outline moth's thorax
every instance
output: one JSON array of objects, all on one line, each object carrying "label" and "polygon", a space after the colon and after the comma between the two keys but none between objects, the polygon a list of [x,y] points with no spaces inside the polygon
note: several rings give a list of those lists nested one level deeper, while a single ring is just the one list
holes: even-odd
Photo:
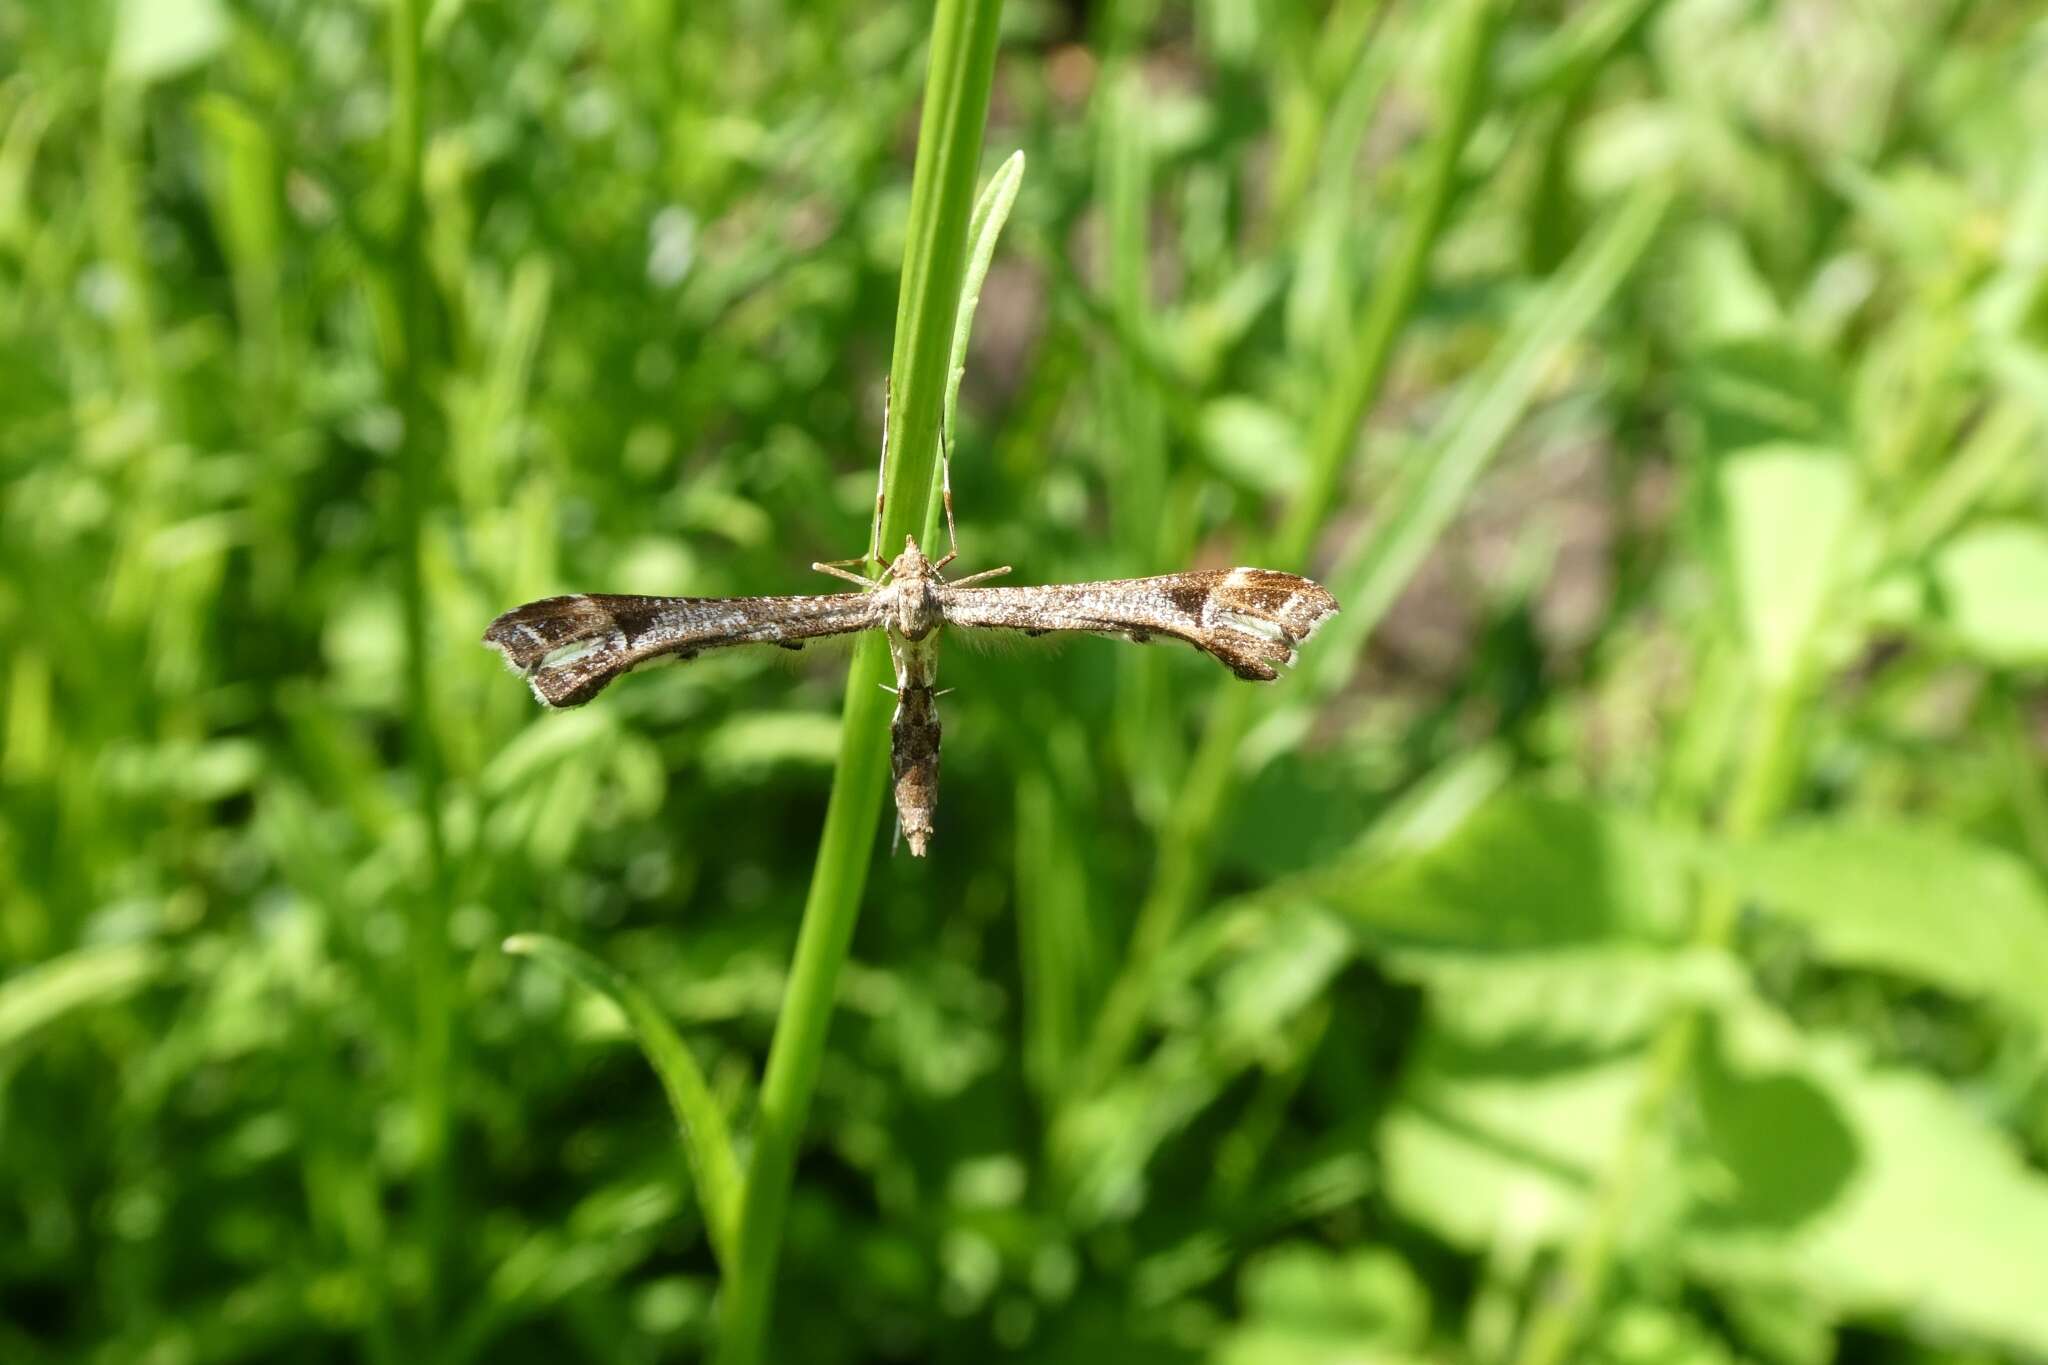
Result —
[{"label": "moth's thorax", "polygon": [[891,629],[907,640],[922,640],[941,623],[937,574],[912,537],[906,537],[906,548],[890,563],[889,572],[891,600]]}]

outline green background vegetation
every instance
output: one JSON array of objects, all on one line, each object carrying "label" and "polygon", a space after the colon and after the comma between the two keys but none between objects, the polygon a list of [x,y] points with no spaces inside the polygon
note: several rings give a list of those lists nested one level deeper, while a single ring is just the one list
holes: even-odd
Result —
[{"label": "green background vegetation", "polygon": [[[805,566],[864,545],[905,259],[930,264],[910,191],[920,132],[933,17],[924,5],[561,0],[0,0],[0,1360],[677,1361],[714,1349],[738,1176],[758,1149],[761,1079],[805,902],[850,889],[862,908],[794,1167],[765,1359],[1307,1362],[2048,1361],[2048,12],[1989,0],[1007,4],[977,180],[1021,149],[1028,165],[982,294],[959,403],[954,479],[967,571],[1011,562],[1021,583],[1256,561],[1322,578],[1346,607],[1278,686],[1250,689],[1189,650],[1096,642],[946,650],[944,790],[932,857],[890,856],[885,815],[864,880],[831,882],[819,838],[840,757],[845,656],[740,652],[625,681],[584,711],[548,716],[475,640],[498,610],[564,589],[710,594],[828,590]],[[689,1159],[639,1037],[700,1115]]]}]

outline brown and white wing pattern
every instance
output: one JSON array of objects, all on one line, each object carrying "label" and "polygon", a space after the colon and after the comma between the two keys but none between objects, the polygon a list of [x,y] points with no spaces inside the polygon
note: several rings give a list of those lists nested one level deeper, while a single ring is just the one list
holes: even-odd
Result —
[{"label": "brown and white wing pattern", "polygon": [[766,642],[797,649],[804,639],[858,632],[883,625],[883,609],[875,594],[856,592],[818,596],[694,598],[583,594],[545,598],[508,611],[490,624],[482,641],[500,651],[512,668],[526,676],[537,699],[549,707],[577,707],[591,700],[615,678],[655,659],[688,659],[705,649]]},{"label": "brown and white wing pattern", "polygon": [[939,588],[942,615],[948,625],[1017,630],[1033,635],[1054,631],[1076,631],[1123,636],[1142,643],[1159,634],[1184,640],[1219,660],[1239,678],[1266,682],[1278,677],[1276,665],[1292,664],[1295,651],[1339,607],[1329,592],[1315,582],[1293,574],[1257,568],[1241,567],[1144,578],[1029,587]]}]

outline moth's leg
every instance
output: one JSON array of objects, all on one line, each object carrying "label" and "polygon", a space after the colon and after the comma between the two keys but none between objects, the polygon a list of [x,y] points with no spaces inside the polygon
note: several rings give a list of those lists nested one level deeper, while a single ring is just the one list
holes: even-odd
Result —
[{"label": "moth's leg", "polygon": [[980,571],[956,580],[950,581],[946,586],[955,588],[969,585],[1013,572],[1011,566],[1003,566],[998,568]]},{"label": "moth's leg", "polygon": [[868,560],[862,559],[823,562],[814,562],[811,566],[813,570],[849,581],[864,589],[872,589],[877,586],[874,580],[852,572],[843,566],[851,564],[864,564]]},{"label": "moth's leg", "polygon": [[950,448],[946,434],[942,428],[940,444],[940,460],[942,487],[942,501],[947,528],[949,548],[945,556],[933,564],[934,571],[941,570],[956,559],[958,554],[957,538],[950,486]]},{"label": "moth's leg", "polygon": [[885,376],[885,390],[881,448],[874,512],[871,524],[870,540],[865,560],[880,564],[884,563],[880,553],[879,538],[883,521],[888,463],[892,398],[892,376]]},{"label": "moth's leg", "polygon": [[864,587],[874,587],[873,580],[839,570],[872,564],[886,568],[888,562],[880,556],[878,540],[884,512],[889,441],[889,423],[891,404],[891,381],[885,376],[885,394],[880,462],[878,468],[877,488],[868,546],[862,556],[834,561],[813,562],[815,570],[860,583]]}]

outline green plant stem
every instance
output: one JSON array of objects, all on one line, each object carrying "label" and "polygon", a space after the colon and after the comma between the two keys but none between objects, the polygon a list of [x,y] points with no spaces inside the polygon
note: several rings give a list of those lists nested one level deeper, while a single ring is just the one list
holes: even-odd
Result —
[{"label": "green plant stem", "polygon": [[[1668,1128],[1670,1109],[1688,1074],[1704,1017],[1699,1007],[1680,1007],[1661,1024],[1652,1040],[1641,1086],[1635,1095],[1613,1159],[1607,1165],[1587,1213],[1567,1251],[1555,1286],[1530,1316],[1516,1365],[1555,1365],[1569,1357],[1601,1299],[1628,1212],[1636,1205],[1650,1158]],[[1767,690],[1751,720],[1742,768],[1722,814],[1721,832],[1731,843],[1748,840],[1761,832],[1781,803],[1804,687],[1797,679]],[[1691,934],[1693,948],[1712,952],[1730,946],[1741,903],[1731,883],[1715,877],[1701,886]]]},{"label": "green plant stem", "polygon": [[[1440,84],[1445,93],[1424,174],[1395,251],[1378,281],[1340,374],[1311,431],[1305,482],[1263,559],[1277,567],[1294,567],[1306,558],[1329,512],[1363,420],[1378,399],[1397,338],[1412,314],[1455,193],[1458,165],[1484,98],[1492,44],[1504,6],[1501,0],[1469,0],[1453,22]],[[1232,785],[1235,756],[1252,716],[1251,698],[1242,687],[1223,692],[1209,714],[1200,746],[1164,822],[1151,887],[1137,915],[1124,968],[1112,985],[1080,1079],[1082,1094],[1099,1088],[1125,1059],[1142,1021],[1152,963],[1206,887],[1209,873],[1208,837]]]},{"label": "green plant stem", "polygon": [[1417,198],[1333,389],[1334,400],[1322,408],[1309,438],[1305,481],[1268,550],[1271,557],[1291,563],[1306,559],[1330,509],[1365,418],[1377,401],[1394,348],[1426,280],[1428,265],[1449,215],[1463,153],[1485,98],[1493,43],[1505,5],[1504,0],[1471,0],[1454,20],[1443,69],[1444,99]]},{"label": "green plant stem", "polygon": [[403,688],[409,761],[414,775],[427,864],[410,919],[408,955],[414,974],[412,1101],[416,1148],[416,1182],[426,1274],[423,1305],[429,1325],[438,1317],[450,1202],[447,1172],[452,1027],[446,918],[449,895],[447,856],[441,816],[443,775],[433,711],[424,566],[428,516],[436,481],[423,370],[427,362],[425,204],[422,178],[425,117],[422,60],[423,11],[419,0],[391,0],[388,42],[393,113],[390,149],[391,187],[398,203],[392,238],[393,308],[387,347],[388,380],[403,421],[396,528],[405,650]]},{"label": "green plant stem", "polygon": [[2022,845],[2039,866],[2048,867],[2048,783],[2044,780],[2029,722],[2019,703],[2010,680],[2000,678],[1990,699],[1994,720],[1994,738],[1998,768],[2021,835]]},{"label": "green plant stem", "polygon": [[[722,1327],[716,1358],[723,1365],[749,1365],[762,1358],[770,1316],[777,1259],[798,1148],[822,1060],[836,987],[856,923],[881,808],[890,702],[881,685],[890,680],[886,643],[872,634],[860,642],[849,677],[836,774],[787,988],[770,1050],[740,1217],[738,1261],[726,1277]],[[939,0],[913,182],[893,357],[888,466],[877,539],[882,554],[890,554],[926,522],[997,41],[1001,0]]]}]

